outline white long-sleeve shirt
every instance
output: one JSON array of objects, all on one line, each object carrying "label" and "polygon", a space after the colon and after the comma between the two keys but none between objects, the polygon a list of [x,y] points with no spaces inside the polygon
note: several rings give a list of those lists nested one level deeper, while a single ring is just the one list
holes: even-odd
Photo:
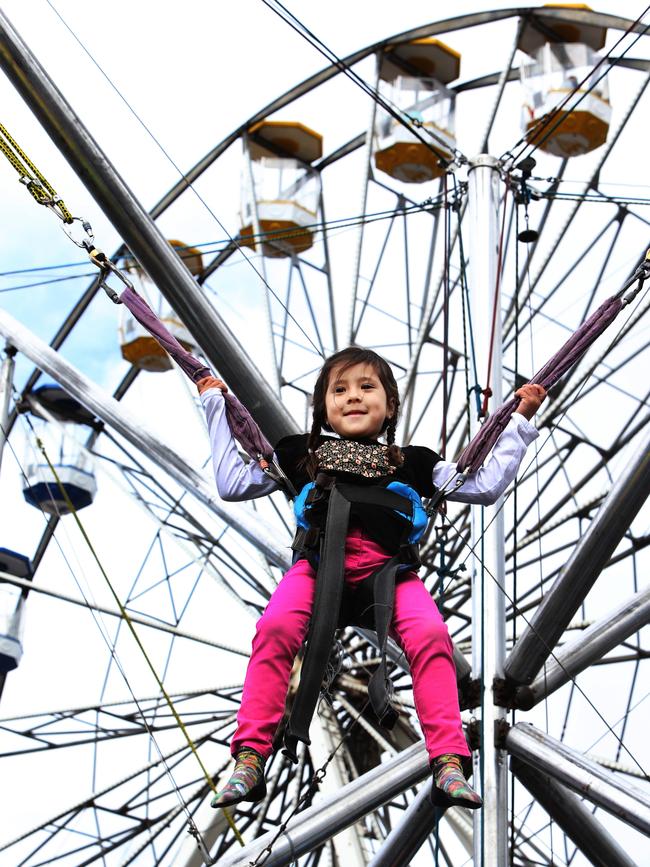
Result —
[{"label": "white long-sleeve shirt", "polygon": [[[497,441],[486,463],[476,473],[469,475],[459,489],[453,489],[457,475],[455,463],[441,460],[434,465],[433,482],[436,487],[444,486],[452,489],[446,498],[453,501],[483,505],[493,504],[514,479],[528,446],[539,434],[535,427],[520,413],[515,413]],[[204,391],[201,397],[208,425],[214,474],[219,496],[225,501],[238,501],[257,498],[269,494],[279,487],[254,461],[246,463],[240,455],[226,418],[224,397],[217,387]]]}]

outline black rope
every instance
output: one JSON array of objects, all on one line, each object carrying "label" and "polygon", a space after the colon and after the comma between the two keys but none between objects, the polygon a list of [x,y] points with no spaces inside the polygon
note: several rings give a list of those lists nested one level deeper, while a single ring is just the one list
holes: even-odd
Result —
[{"label": "black rope", "polygon": [[[444,168],[448,168],[452,162],[448,158],[421,135],[418,130],[422,129],[432,138],[440,141],[447,147],[445,142],[405,112],[393,108],[388,101],[384,98],[329,48],[305,25],[278,0],[260,0],[265,5],[314,47],[331,63],[356,84],[385,111],[413,134],[417,139],[434,153]],[[467,162],[466,158],[460,155],[461,161]]]},{"label": "black rope", "polygon": [[[555,661],[571,683],[579,692],[620,746],[645,776],[645,769],[623,742],[577,682],[577,677],[572,676],[555,654],[553,649],[539,633],[526,616],[525,612],[516,605],[513,599],[497,578],[483,563],[476,549],[482,544],[485,533],[503,509],[512,492],[503,496],[503,502],[490,521],[483,529],[479,538],[472,546],[450,522],[449,526],[454,532],[464,547],[469,548],[465,562],[472,553],[480,561],[483,568],[492,579],[510,604],[514,614],[520,616],[549,653],[550,657]],[[550,439],[550,433],[535,455],[524,469],[524,475],[537,459],[537,455]],[[625,329],[625,322],[614,337],[610,344],[610,348],[615,344],[620,334]],[[550,432],[559,425],[566,414],[568,407],[552,427]],[[650,290],[650,285],[638,302],[636,306],[640,304],[642,299]],[[587,383],[586,378],[580,389]],[[630,310],[630,318],[634,311]]]}]

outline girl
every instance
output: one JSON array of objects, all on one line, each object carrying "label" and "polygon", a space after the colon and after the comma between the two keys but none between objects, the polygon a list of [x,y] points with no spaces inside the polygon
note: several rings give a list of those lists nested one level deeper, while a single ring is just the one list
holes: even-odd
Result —
[{"label": "girl", "polygon": [[[428,448],[394,445],[400,402],[396,382],[387,362],[371,350],[352,346],[328,358],[318,376],[313,395],[313,424],[309,434],[286,437],[276,447],[276,460],[299,494],[294,505],[304,507],[305,491],[315,488],[322,493],[324,472],[339,485],[385,486],[392,480],[415,491],[414,499],[429,498],[457,470]],[[309,628],[315,591],[315,558],[303,555],[284,575],[257,625],[231,749],[236,762],[232,776],[212,801],[213,807],[225,807],[241,801],[256,801],[265,796],[264,763],[272,752],[273,737],[283,716],[292,666]],[[451,639],[436,605],[414,570],[399,573],[395,588],[391,634],[403,650],[411,668],[415,704],[432,768],[438,801],[475,808],[483,803],[463,776],[462,763],[470,754],[461,725]],[[486,464],[448,498],[458,501],[484,505],[494,503],[515,476],[528,444],[539,435],[529,422],[546,395],[542,387],[528,384],[516,393],[521,399],[518,409],[497,442]],[[208,376],[197,383],[207,417],[217,489],[223,500],[240,500],[267,495],[277,486],[254,462],[246,464],[239,455],[225,416],[222,381]],[[385,511],[353,506],[345,540],[344,581],[351,592],[394,555],[404,519],[394,520]],[[322,519],[307,519],[307,528],[317,540],[325,533]],[[339,439],[321,434],[321,430],[333,432]],[[304,512],[299,512],[298,521],[305,525]],[[387,445],[377,442],[384,433]]]}]

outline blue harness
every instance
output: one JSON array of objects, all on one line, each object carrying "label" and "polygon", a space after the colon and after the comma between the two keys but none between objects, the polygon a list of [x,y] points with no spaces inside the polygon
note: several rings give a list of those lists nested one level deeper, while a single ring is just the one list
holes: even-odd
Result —
[{"label": "blue harness", "polygon": [[[391,481],[384,485],[363,486],[363,490],[370,491],[390,491],[402,497],[410,502],[411,506],[403,509],[397,503],[394,507],[394,512],[410,524],[410,528],[404,544],[413,545],[418,544],[426,528],[428,521],[428,516],[422,504],[421,498],[411,486],[399,481]],[[319,501],[319,486],[313,481],[306,484],[295,499],[293,505],[297,529],[307,535],[313,527],[313,523],[310,519],[314,510],[314,504]],[[382,495],[378,492],[376,500],[376,505],[383,505]],[[369,497],[365,502],[371,502]]]}]

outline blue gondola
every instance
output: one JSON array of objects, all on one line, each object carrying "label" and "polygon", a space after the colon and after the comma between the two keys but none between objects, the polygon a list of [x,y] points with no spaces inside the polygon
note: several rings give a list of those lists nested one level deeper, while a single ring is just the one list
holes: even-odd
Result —
[{"label": "blue gondola", "polygon": [[49,514],[64,515],[71,511],[71,504],[76,511],[93,503],[97,487],[92,465],[92,459],[79,441],[79,425],[95,425],[96,421],[93,415],[59,386],[48,384],[34,391],[35,401],[32,405],[32,413],[39,418],[60,420],[61,424],[47,424],[42,421],[41,438],[46,441],[46,449],[54,467],[53,471],[44,459],[34,460],[34,451],[30,452],[26,468],[23,495],[27,502]]},{"label": "blue gondola", "polygon": [[[75,465],[58,463],[54,465],[58,479],[47,464],[32,464],[27,468],[26,477],[27,481],[23,491],[23,496],[28,503],[50,514],[65,515],[71,511],[70,502],[76,511],[93,503],[97,488],[94,474],[91,470],[82,468],[79,464],[80,454]],[[65,489],[68,500],[64,497],[61,486]]]},{"label": "blue gondola", "polygon": [[55,383],[46,383],[33,390],[32,394],[38,403],[31,405],[31,411],[35,416],[43,417],[39,411],[39,403],[47,413],[62,421],[94,426],[98,424],[96,417],[77,400],[66,392],[61,386]]},{"label": "blue gondola", "polygon": [[[22,634],[25,599],[23,591],[18,587],[7,582],[0,577],[0,673],[5,674],[15,669],[19,663],[23,653],[22,640]],[[0,572],[4,572],[23,579],[31,579],[33,574],[30,559],[25,556],[4,548],[0,548]]]}]

